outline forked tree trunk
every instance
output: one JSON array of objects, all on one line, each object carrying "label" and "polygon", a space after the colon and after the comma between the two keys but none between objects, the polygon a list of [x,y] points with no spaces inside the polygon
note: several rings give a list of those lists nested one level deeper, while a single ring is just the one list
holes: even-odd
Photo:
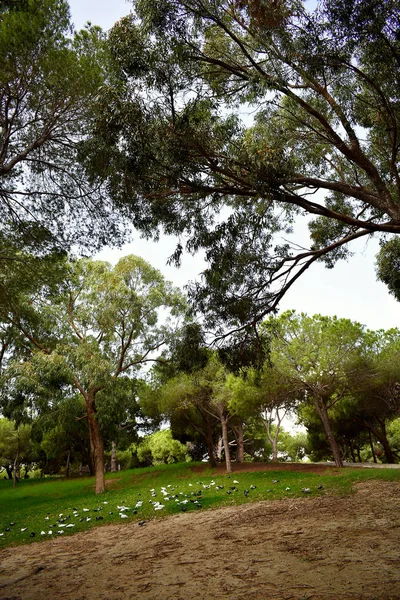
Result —
[{"label": "forked tree trunk", "polygon": [[343,467],[343,463],[340,451],[332,430],[327,408],[322,398],[321,399],[318,395],[314,395],[314,405],[323,425],[330,447],[331,448],[336,466],[341,468]]},{"label": "forked tree trunk", "polygon": [[95,395],[93,391],[89,391],[85,398],[89,428],[89,434],[92,457],[95,475],[95,490],[96,494],[104,493],[105,489],[104,458],[104,443],[99,424],[96,417],[95,402]]}]

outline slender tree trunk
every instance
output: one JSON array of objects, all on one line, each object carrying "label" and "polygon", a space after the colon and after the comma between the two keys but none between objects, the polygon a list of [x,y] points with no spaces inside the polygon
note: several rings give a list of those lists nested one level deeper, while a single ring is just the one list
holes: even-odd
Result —
[{"label": "slender tree trunk", "polygon": [[19,452],[17,452],[14,462],[13,469],[13,487],[15,487],[17,482],[19,481],[17,473],[17,469],[18,463]]},{"label": "slender tree trunk", "polygon": [[368,427],[369,442],[374,463],[377,463],[377,460],[373,443],[371,432],[371,431]]},{"label": "slender tree trunk", "polygon": [[86,400],[86,406],[88,419],[90,444],[95,474],[95,490],[96,494],[104,493],[105,489],[104,458],[104,443],[99,424],[96,417],[95,400],[95,393],[91,390],[87,393]]},{"label": "slender tree trunk", "polygon": [[350,453],[352,458],[352,462],[355,463],[356,463],[356,459],[354,451],[354,447],[351,441],[349,441],[349,445]]},{"label": "slender tree trunk", "polygon": [[112,473],[117,472],[117,462],[116,445],[115,441],[112,441],[111,461],[111,471]]},{"label": "slender tree trunk", "polygon": [[337,467],[343,467],[343,463],[340,451],[332,430],[327,408],[322,398],[321,399],[318,395],[314,395],[314,405],[323,425],[330,447],[332,451],[335,463]]},{"label": "slender tree trunk", "polygon": [[221,423],[222,431],[222,435],[224,446],[225,455],[226,469],[227,472],[230,473],[232,472],[232,467],[231,460],[229,443],[228,434],[228,418],[224,415],[222,410],[220,410],[219,413]]},{"label": "slender tree trunk", "polygon": [[66,475],[67,479],[69,477],[70,467],[70,450],[68,450],[67,454],[66,471]]}]

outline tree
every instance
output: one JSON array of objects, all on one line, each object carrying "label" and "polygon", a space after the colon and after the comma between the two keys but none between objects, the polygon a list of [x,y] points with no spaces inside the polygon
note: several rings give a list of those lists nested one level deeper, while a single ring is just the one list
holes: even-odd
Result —
[{"label": "tree", "polygon": [[158,431],[143,439],[137,447],[137,454],[140,461],[145,462],[147,454],[151,456],[151,463],[155,465],[162,463],[170,464],[176,462],[184,462],[188,457],[187,447],[172,437],[171,429],[166,429],[164,430]]},{"label": "tree", "polygon": [[377,276],[382,282],[386,284],[390,293],[395,297],[397,301],[400,301],[400,241],[398,238],[394,238],[382,246],[377,256]]},{"label": "tree", "polygon": [[340,450],[331,424],[330,413],[331,409],[350,392],[351,369],[362,347],[363,335],[363,326],[346,319],[341,319],[319,316],[309,317],[304,314],[296,315],[292,310],[275,319],[271,318],[266,323],[275,333],[271,349],[271,361],[277,371],[290,382],[299,400],[312,404],[323,426],[325,434],[337,467],[343,466]]},{"label": "tree", "polygon": [[[102,189],[90,186],[78,161],[79,145],[87,134],[91,118],[91,107],[102,86],[110,83],[110,58],[105,45],[105,36],[98,27],[89,27],[78,33],[73,33],[68,4],[65,0],[28,0],[2,3],[0,9],[0,204],[1,228],[5,236],[21,237],[43,253],[43,240],[57,247],[78,243],[86,247],[99,247],[111,239],[115,242],[121,241],[121,222]],[[0,258],[10,258],[10,245],[0,240]]]},{"label": "tree", "polygon": [[13,486],[18,481],[21,462],[25,464],[27,472],[29,466],[35,459],[37,450],[31,438],[31,427],[28,425],[19,425],[5,418],[0,418],[0,470],[5,469],[9,479],[13,479]]},{"label": "tree", "polygon": [[[41,294],[20,296],[9,308],[9,321],[25,339],[25,347],[28,352],[24,359],[12,362],[4,376],[9,390],[15,389],[16,395],[29,393],[33,401],[42,394],[52,393],[58,388],[60,395],[74,389],[84,400],[92,456],[96,478],[96,493],[104,492],[104,441],[100,420],[110,413],[101,407],[108,402],[118,378],[135,377],[142,366],[157,359],[155,353],[168,341],[185,304],[179,291],[163,279],[162,275],[141,258],[131,255],[121,259],[113,269],[108,263],[84,259],[67,263],[65,276],[56,291],[42,290]],[[164,308],[164,324],[158,324],[159,311]],[[120,390],[115,392],[115,398],[121,398]]]},{"label": "tree", "polygon": [[231,405],[234,411],[239,411],[243,414],[253,415],[260,419],[265,429],[267,437],[272,447],[272,461],[278,461],[278,441],[284,417],[295,406],[297,388],[286,374],[280,372],[272,365],[266,362],[262,371],[247,370],[245,378],[236,378]]},{"label": "tree", "polygon": [[[283,295],[316,260],[324,260],[328,267],[350,254],[350,243],[357,238],[400,232],[399,116],[400,13],[398,0],[322,0],[315,9],[295,0],[244,2],[240,0],[136,0],[133,13],[119,21],[110,32],[109,43],[124,86],[110,91],[98,101],[96,126],[81,156],[94,181],[106,181],[111,196],[130,210],[136,226],[149,234],[161,226],[169,233],[188,233],[187,251],[204,250],[209,266],[205,269],[202,283],[192,287],[191,298],[214,324],[223,322],[234,328],[254,323],[276,308]],[[299,213],[310,217],[311,246],[277,242],[276,233],[291,230]],[[184,249],[180,242],[173,258],[177,261]],[[244,120],[243,113],[253,116]]]}]

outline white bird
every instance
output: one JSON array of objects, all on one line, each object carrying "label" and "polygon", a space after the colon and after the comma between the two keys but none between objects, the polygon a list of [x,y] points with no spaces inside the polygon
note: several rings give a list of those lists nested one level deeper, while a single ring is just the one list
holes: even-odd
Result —
[{"label": "white bird", "polygon": [[21,528],[21,532],[23,532],[27,530],[26,526],[25,528]]},{"label": "white bird", "polygon": [[81,509],[84,511],[82,512],[89,512],[90,509],[86,508]]},{"label": "white bird", "polygon": [[236,480],[233,481],[234,484],[238,484],[240,482]]},{"label": "white bird", "polygon": [[57,533],[58,534],[60,535],[64,533],[64,530],[58,530]]},{"label": "white bird", "polygon": [[52,529],[51,531],[50,529],[48,532],[48,535],[52,535],[53,533]]},{"label": "white bird", "polygon": [[45,531],[41,531],[41,535],[46,535],[46,532]]},{"label": "white bird", "polygon": [[75,524],[71,523],[67,525],[66,524],[66,528],[71,528],[75,526]]},{"label": "white bird", "polygon": [[125,513],[121,513],[118,515],[122,518],[128,518],[128,514],[127,516]]}]

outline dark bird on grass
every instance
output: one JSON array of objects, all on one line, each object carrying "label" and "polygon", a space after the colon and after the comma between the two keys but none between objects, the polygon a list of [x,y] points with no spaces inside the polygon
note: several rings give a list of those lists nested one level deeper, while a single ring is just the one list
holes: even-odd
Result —
[{"label": "dark bird on grass", "polygon": [[31,539],[33,537],[35,537],[36,533],[35,532],[31,532],[30,535]]},{"label": "dark bird on grass", "polygon": [[247,497],[249,493],[249,490],[244,490],[244,496]]},{"label": "dark bird on grass", "polygon": [[138,524],[138,526],[142,526],[146,524],[146,522],[144,519],[143,521],[139,521]]}]

